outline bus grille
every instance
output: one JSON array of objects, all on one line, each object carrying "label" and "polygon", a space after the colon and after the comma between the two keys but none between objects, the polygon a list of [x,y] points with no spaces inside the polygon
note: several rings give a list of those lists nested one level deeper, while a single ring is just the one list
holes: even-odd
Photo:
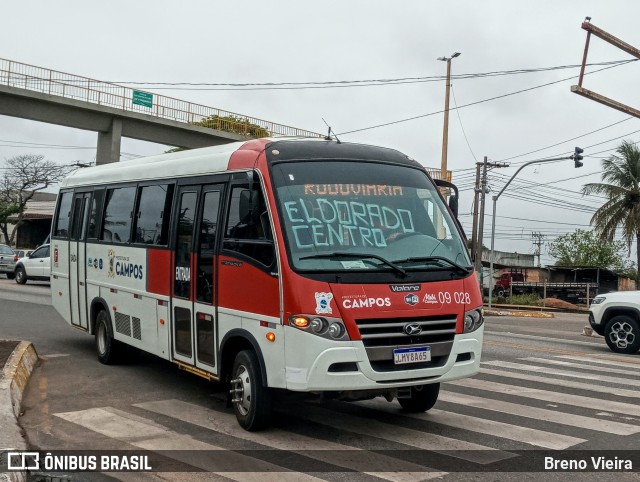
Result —
[{"label": "bus grille", "polygon": [[139,340],[141,340],[141,322],[140,318],[134,317],[132,317],[133,337]]},{"label": "bus grille", "polygon": [[115,328],[116,332],[142,341],[141,334],[141,319],[136,317],[132,317],[126,314],[118,312],[115,312]]},{"label": "bus grille", "polygon": [[[356,320],[371,366],[376,371],[400,371],[439,367],[445,365],[452,348],[455,335],[456,321],[456,315],[443,315],[445,316],[426,317],[362,319]],[[393,358],[393,349],[428,345],[431,350],[431,361],[413,364],[395,365]],[[405,331],[405,327],[410,324],[416,324],[420,326],[422,332],[409,336]]]},{"label": "bus grille", "polygon": [[115,312],[115,320],[116,332],[123,334],[127,336],[131,336],[131,331],[130,316],[119,312]]}]

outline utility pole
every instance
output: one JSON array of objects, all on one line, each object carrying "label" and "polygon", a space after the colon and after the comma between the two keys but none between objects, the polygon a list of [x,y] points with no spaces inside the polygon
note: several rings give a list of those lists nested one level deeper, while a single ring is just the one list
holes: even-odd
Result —
[{"label": "utility pole", "polygon": [[451,69],[451,60],[461,55],[461,52],[455,52],[449,57],[441,57],[436,60],[447,61],[446,89],[445,94],[444,119],[442,149],[441,166],[441,179],[451,181],[446,177],[447,171],[448,141],[449,108],[450,85]]},{"label": "utility pole", "polygon": [[538,232],[533,232],[531,235],[533,245],[535,246],[534,252],[534,256],[538,255],[538,260],[537,267],[540,268],[541,266],[541,247],[544,243],[543,237],[546,237],[542,233]]},{"label": "utility pole", "polygon": [[479,188],[480,198],[480,217],[478,222],[477,237],[475,244],[475,269],[482,287],[482,262],[483,240],[484,214],[485,210],[485,202],[486,196],[489,192],[487,179],[488,169],[491,168],[502,168],[510,166],[505,163],[489,163],[486,155],[483,163],[477,163],[478,168],[482,167],[482,176]]},{"label": "utility pole", "polygon": [[472,231],[471,244],[470,251],[473,257],[475,264],[475,260],[477,252],[477,246],[478,238],[477,234],[478,228],[478,209],[480,189],[480,170],[483,163],[476,162],[476,179],[474,191],[473,211],[472,224]]}]

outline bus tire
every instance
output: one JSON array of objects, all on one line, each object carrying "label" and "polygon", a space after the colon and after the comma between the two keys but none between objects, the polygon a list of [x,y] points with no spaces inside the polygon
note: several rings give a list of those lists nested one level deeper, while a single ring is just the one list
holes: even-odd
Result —
[{"label": "bus tire", "polygon": [[237,354],[233,365],[230,395],[237,420],[241,427],[248,431],[256,431],[264,429],[270,424],[272,411],[271,394],[268,388],[264,385],[258,358],[253,350],[242,350]]},{"label": "bus tire", "polygon": [[121,344],[113,338],[113,332],[109,315],[103,308],[97,313],[95,324],[95,344],[98,361],[103,364],[108,365],[115,364],[120,361],[121,355]]},{"label": "bus tire", "polygon": [[640,325],[637,320],[625,315],[619,315],[612,318],[606,325],[604,336],[607,344],[613,352],[624,354],[632,354],[637,352],[640,348]]},{"label": "bus tire", "polygon": [[411,387],[411,394],[410,398],[398,398],[398,402],[405,411],[412,413],[426,412],[432,408],[437,401],[440,387],[440,383],[435,383],[431,384],[421,385]]}]

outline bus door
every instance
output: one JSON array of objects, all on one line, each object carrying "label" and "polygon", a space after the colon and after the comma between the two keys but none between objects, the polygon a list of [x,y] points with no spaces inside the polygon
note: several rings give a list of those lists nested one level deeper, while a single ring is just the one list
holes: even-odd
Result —
[{"label": "bus door", "polygon": [[216,359],[217,353],[217,332],[215,255],[217,248],[219,214],[224,184],[209,184],[202,186],[182,186],[178,188],[177,214],[174,218],[178,220],[178,225],[175,231],[172,314],[173,357],[177,360],[210,372],[217,373]]},{"label": "bus door", "polygon": [[88,329],[86,282],[86,252],[84,240],[90,209],[91,193],[76,193],[73,198],[72,207],[72,223],[69,247],[69,288],[71,308],[71,324]]}]

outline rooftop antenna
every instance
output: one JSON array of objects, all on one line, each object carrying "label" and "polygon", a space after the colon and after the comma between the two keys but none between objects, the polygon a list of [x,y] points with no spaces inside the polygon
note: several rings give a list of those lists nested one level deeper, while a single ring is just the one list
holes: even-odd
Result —
[{"label": "rooftop antenna", "polygon": [[323,122],[324,122],[328,129],[328,132],[326,138],[325,136],[325,140],[331,140],[332,138],[332,134],[336,140],[338,144],[341,144],[341,142],[335,133],[334,131],[333,133],[331,126],[326,122],[324,118],[322,118]]}]

